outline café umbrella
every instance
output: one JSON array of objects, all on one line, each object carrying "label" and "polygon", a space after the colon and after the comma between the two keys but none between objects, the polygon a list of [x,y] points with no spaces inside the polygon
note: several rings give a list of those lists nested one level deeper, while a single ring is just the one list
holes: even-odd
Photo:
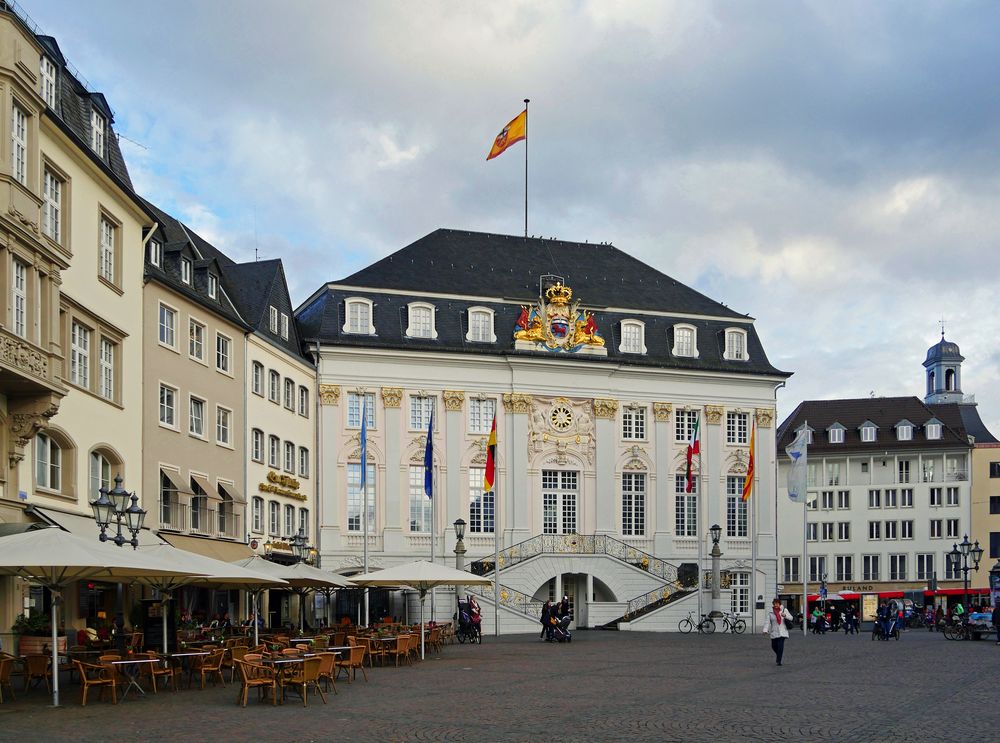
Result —
[{"label": "caf\u00e9 umbrella", "polygon": [[59,685],[57,635],[58,626],[56,609],[62,591],[71,583],[84,580],[103,580],[115,582],[129,582],[138,578],[153,576],[189,576],[193,573],[186,569],[132,550],[109,546],[94,539],[86,539],[55,527],[46,527],[0,538],[0,575],[18,576],[49,589],[52,596],[51,604],[53,689],[53,706],[59,706]]},{"label": "caf\u00e9 umbrella", "polygon": [[420,596],[421,658],[424,658],[423,610],[426,593],[433,588],[440,586],[493,585],[491,580],[446,566],[425,561],[416,561],[374,572],[354,576],[350,579],[357,585],[372,587],[409,587],[418,591]]}]

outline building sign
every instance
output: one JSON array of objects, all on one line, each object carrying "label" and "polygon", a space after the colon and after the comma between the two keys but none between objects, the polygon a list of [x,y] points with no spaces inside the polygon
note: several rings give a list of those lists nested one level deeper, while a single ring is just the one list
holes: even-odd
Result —
[{"label": "building sign", "polygon": [[861,593],[876,591],[874,584],[845,584],[841,587],[835,590],[839,591]]},{"label": "building sign", "polygon": [[864,621],[871,621],[876,617],[878,608],[878,594],[865,594],[860,598],[862,599],[861,604],[862,614],[861,619]]},{"label": "building sign", "polygon": [[300,482],[296,479],[288,475],[280,474],[274,471],[269,471],[266,478],[267,482],[259,484],[259,491],[261,492],[277,494],[303,501],[308,500],[304,494],[297,492],[300,487]]}]

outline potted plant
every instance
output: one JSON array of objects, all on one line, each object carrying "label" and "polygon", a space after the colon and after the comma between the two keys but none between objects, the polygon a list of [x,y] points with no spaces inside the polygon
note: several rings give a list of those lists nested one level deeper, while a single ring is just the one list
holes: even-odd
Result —
[{"label": "potted plant", "polygon": [[[19,637],[18,644],[18,653],[22,656],[28,655],[45,654],[47,650],[51,652],[51,624],[47,616],[40,614],[33,616],[28,616],[22,613],[18,615],[10,630]],[[57,637],[57,650],[62,653],[66,653],[66,636],[60,633]]]}]

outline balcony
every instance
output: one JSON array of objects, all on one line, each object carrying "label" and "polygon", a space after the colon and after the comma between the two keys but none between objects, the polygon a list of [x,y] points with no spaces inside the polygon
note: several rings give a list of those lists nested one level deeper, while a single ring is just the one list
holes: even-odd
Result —
[{"label": "balcony", "polygon": [[947,473],[945,477],[946,481],[965,481],[969,478],[966,471],[959,471],[957,470],[952,472]]},{"label": "balcony", "polygon": [[228,504],[221,508],[204,506],[192,507],[191,502],[165,501],[161,499],[159,503],[160,529],[215,538],[242,540],[244,536],[242,526],[244,515],[241,509],[237,511]]}]

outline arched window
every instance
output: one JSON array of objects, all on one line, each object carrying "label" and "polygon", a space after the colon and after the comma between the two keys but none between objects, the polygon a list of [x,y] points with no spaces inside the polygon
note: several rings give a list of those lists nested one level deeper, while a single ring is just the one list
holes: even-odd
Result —
[{"label": "arched window", "polygon": [[88,498],[92,501],[99,497],[99,488],[104,487],[109,489],[113,487],[113,479],[116,475],[121,474],[121,462],[119,458],[105,449],[96,449],[90,453],[89,464],[89,481]]},{"label": "arched window", "polygon": [[955,382],[955,373],[954,369],[947,369],[945,372],[945,391],[955,391],[956,387]]},{"label": "arched window", "polygon": [[644,342],[644,323],[637,320],[623,320],[621,323],[621,342],[618,350],[623,353],[640,354],[646,354],[646,348]]},{"label": "arched window", "polygon": [[309,399],[310,397],[308,388],[304,386],[299,386],[298,391],[298,414],[309,418]]},{"label": "arched window", "polygon": [[290,410],[295,410],[295,384],[293,380],[286,378],[284,381],[284,407]]},{"label": "arched window", "polygon": [[929,371],[927,378],[928,382],[927,387],[927,394],[932,394],[935,390],[935,371]]},{"label": "arched window", "polygon": [[263,387],[264,383],[264,367],[260,362],[254,361],[252,368],[252,387],[253,393],[263,397],[264,391]]},{"label": "arched window", "polygon": [[269,438],[269,448],[268,465],[273,468],[277,469],[280,468],[280,440],[277,436],[271,435]]},{"label": "arched window", "polygon": [[38,433],[36,437],[36,486],[50,490],[61,491],[62,483],[62,450],[58,443],[46,433]]},{"label": "arched window", "polygon": [[372,301],[364,298],[354,297],[346,300],[345,304],[346,312],[346,321],[343,327],[343,333],[370,335],[376,334],[372,320],[373,312],[373,305]]},{"label": "arched window", "polygon": [[280,402],[280,374],[274,370],[269,370],[269,377],[268,398],[271,402],[278,403]]},{"label": "arched window", "polygon": [[437,338],[437,333],[435,328],[434,305],[422,302],[416,302],[408,304],[408,325],[406,333],[407,337],[431,339]]},{"label": "arched window", "polygon": [[697,345],[697,329],[691,325],[674,325],[674,342],[672,353],[674,356],[695,358],[699,356]]},{"label": "arched window", "polygon": [[492,343],[496,342],[496,338],[494,330],[494,311],[485,307],[473,307],[468,309],[468,331],[466,337],[467,341],[481,343]]},{"label": "arched window", "polygon": [[725,332],[725,360],[731,360],[744,361],[748,359],[747,350],[747,334],[745,330],[736,328],[727,328]]},{"label": "arched window", "polygon": [[264,433],[259,429],[252,429],[252,438],[251,455],[253,460],[262,463],[264,460]]},{"label": "arched window", "polygon": [[295,444],[287,440],[284,444],[284,470],[293,474],[295,470]]}]

